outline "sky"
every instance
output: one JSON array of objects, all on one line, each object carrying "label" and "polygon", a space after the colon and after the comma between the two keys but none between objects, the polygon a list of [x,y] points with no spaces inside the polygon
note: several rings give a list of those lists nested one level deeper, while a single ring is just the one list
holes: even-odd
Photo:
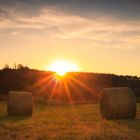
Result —
[{"label": "sky", "polygon": [[20,63],[28,66],[32,68],[45,69],[55,60],[63,59],[74,63],[78,65],[81,71],[87,72],[110,73],[128,75],[136,75],[140,76],[140,0],[0,0],[0,69],[5,65],[3,64],[8,64],[12,67],[14,63]]}]

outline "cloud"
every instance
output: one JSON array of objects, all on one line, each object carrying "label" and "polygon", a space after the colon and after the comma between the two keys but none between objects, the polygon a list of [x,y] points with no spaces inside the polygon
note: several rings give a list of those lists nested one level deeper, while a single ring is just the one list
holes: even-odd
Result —
[{"label": "cloud", "polygon": [[[9,34],[26,39],[32,42],[35,40],[57,39],[66,40],[84,40],[90,43],[91,47],[102,47],[120,49],[131,50],[139,48],[140,41],[140,26],[139,13],[136,14],[135,18],[131,17],[131,16],[126,20],[119,18],[122,16],[129,15],[128,8],[132,6],[132,9],[129,9],[134,15],[136,11],[132,12],[133,7],[138,7],[135,9],[139,11],[139,5],[137,6],[139,2],[135,0],[133,2],[130,0],[127,1],[123,0],[114,1],[106,0],[106,4],[101,0],[92,0],[94,1],[86,0],[88,1],[83,0],[79,1],[79,0],[74,1],[74,0],[59,0],[47,0],[49,1],[41,0],[16,0],[12,1],[6,0],[7,1],[1,0],[0,3],[0,34],[10,35]],[[115,11],[116,15],[119,10],[124,13],[117,16],[113,16]],[[106,14],[115,8],[113,14]],[[68,8],[65,8],[67,4]],[[93,11],[97,11],[94,14]],[[110,9],[108,12],[108,7]],[[97,9],[95,8],[97,5]],[[121,4],[122,2],[122,8]]]},{"label": "cloud", "polygon": [[6,10],[10,10],[10,13],[17,14],[18,14],[21,16],[27,16],[31,17],[38,16],[41,14],[43,8],[44,9],[53,8],[65,13],[71,14],[88,18],[93,18],[97,16],[102,16],[102,15],[106,16],[110,16],[115,18],[129,20],[136,19],[140,20],[140,1],[138,0],[29,0],[1,0],[0,3],[0,7]]},{"label": "cloud", "polygon": [[10,18],[10,16],[8,12],[4,10],[0,9],[0,23],[2,21]]}]

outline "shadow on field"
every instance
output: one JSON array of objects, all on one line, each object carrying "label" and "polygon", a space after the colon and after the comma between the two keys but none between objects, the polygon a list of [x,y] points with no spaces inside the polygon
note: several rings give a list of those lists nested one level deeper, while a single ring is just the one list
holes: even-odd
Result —
[{"label": "shadow on field", "polygon": [[0,116],[0,122],[7,121],[13,122],[17,122],[25,120],[31,118],[28,116],[10,116],[4,115],[6,116]]},{"label": "shadow on field", "polygon": [[125,120],[120,120],[114,121],[120,125],[125,125],[133,129],[140,130],[140,119],[129,119]]},{"label": "shadow on field", "polygon": [[137,104],[137,111],[136,118],[134,119],[130,119],[118,120],[114,121],[120,125],[124,125],[128,127],[136,130],[140,130],[140,111],[139,104]]},{"label": "shadow on field", "polygon": [[0,102],[0,109],[1,107],[0,114],[0,123],[8,121],[11,122],[19,122],[30,118],[30,116],[8,116],[7,113],[7,102]]}]

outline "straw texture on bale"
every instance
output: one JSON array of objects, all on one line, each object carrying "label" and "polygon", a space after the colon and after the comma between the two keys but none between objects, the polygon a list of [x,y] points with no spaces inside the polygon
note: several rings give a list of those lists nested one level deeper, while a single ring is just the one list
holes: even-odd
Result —
[{"label": "straw texture on bale", "polygon": [[119,88],[106,88],[101,91],[100,104],[100,111],[103,118],[108,119],[122,119],[131,118],[135,118],[136,114],[136,98],[133,92],[130,88],[125,87],[121,87]]},{"label": "straw texture on bale", "polygon": [[33,111],[33,104],[32,93],[30,92],[22,92],[14,91],[10,91],[8,95],[7,111],[8,115],[17,116],[31,116]]}]

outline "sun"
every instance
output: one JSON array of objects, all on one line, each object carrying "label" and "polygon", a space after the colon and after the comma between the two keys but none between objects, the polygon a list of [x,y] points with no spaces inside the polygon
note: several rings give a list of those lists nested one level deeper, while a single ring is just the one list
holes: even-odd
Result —
[{"label": "sun", "polygon": [[49,66],[48,70],[51,71],[56,72],[59,76],[63,76],[68,72],[77,72],[79,69],[77,65],[72,63],[65,60],[59,60],[54,62]]}]

